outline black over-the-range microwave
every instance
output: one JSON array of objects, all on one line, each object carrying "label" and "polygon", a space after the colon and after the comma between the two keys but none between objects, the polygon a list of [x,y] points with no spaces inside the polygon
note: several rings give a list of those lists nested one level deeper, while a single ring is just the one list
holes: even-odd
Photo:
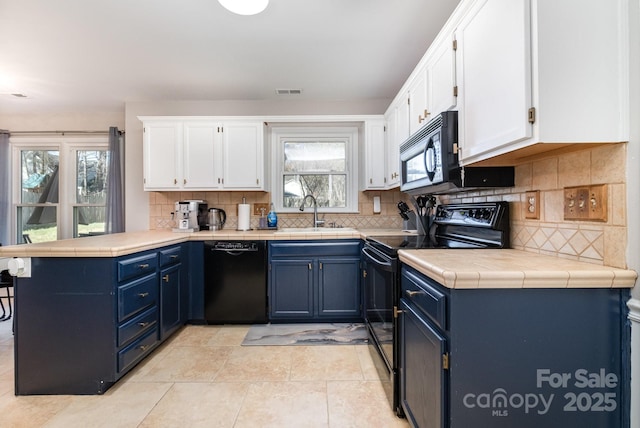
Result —
[{"label": "black over-the-range microwave", "polygon": [[401,173],[401,191],[413,195],[446,193],[484,187],[510,187],[514,185],[514,168],[510,166],[506,167],[460,167],[458,156],[458,111],[446,111],[441,113],[426,124],[400,146]]}]

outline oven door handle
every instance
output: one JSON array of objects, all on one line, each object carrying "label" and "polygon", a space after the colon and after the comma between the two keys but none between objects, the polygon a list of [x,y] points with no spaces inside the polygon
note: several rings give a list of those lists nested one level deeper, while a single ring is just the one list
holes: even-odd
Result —
[{"label": "oven door handle", "polygon": [[391,260],[385,260],[381,258],[366,247],[361,250],[366,260],[367,261],[373,264],[378,268],[382,270],[390,272],[394,272],[394,265]]}]

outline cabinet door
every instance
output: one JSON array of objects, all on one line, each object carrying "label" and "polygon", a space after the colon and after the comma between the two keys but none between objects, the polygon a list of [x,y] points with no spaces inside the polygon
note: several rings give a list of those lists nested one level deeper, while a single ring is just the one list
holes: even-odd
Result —
[{"label": "cabinet door", "polygon": [[264,144],[263,131],[263,124],[259,122],[246,122],[244,123],[225,123],[221,128],[223,147],[223,184],[225,189],[247,189],[264,190],[264,157],[263,148]]},{"label": "cabinet door", "polygon": [[313,306],[314,302],[313,295],[313,259],[299,259],[297,260],[272,260],[270,267],[270,282],[269,286],[270,294],[269,298],[270,304],[270,315],[272,319],[294,318],[299,319],[312,318],[314,314]]},{"label": "cabinet door", "polygon": [[458,44],[458,67],[457,74],[459,90],[459,139],[462,150],[460,159],[478,155],[530,137],[532,133],[532,126],[528,120],[528,112],[532,104],[530,38],[530,0],[486,0],[480,2],[461,23],[456,33]]},{"label": "cabinet door", "polygon": [[456,105],[457,99],[455,87],[455,59],[454,40],[451,38],[447,38],[439,45],[434,47],[431,58],[427,66],[428,82],[429,109],[431,114],[430,118],[438,116],[441,112],[453,109]]},{"label": "cabinet door", "polygon": [[383,120],[378,121],[367,121],[365,124],[365,144],[364,148],[365,164],[365,171],[362,176],[365,181],[363,190],[377,189],[384,189],[386,181],[386,170],[385,166],[386,160],[384,155],[385,151],[385,125]]},{"label": "cabinet door", "polygon": [[217,127],[215,122],[187,122],[184,124],[183,165],[183,180],[181,184],[184,188],[193,189],[215,189],[221,187],[221,156],[220,145],[216,137]]},{"label": "cabinet door", "polygon": [[143,126],[143,132],[144,186],[145,190],[162,189],[175,190],[180,184],[182,155],[180,149],[182,142],[182,123],[173,121],[168,121],[164,122],[145,122]]},{"label": "cabinet door", "polygon": [[400,320],[400,398],[403,409],[412,426],[417,426],[425,428],[445,427],[447,401],[446,378],[442,362],[446,349],[446,339],[401,299],[402,314]]},{"label": "cabinet door", "polygon": [[180,263],[161,271],[160,280],[160,298],[161,340],[163,340],[176,328],[181,324],[181,306],[181,277],[180,273],[181,269]]},{"label": "cabinet door", "polygon": [[428,120],[432,117],[429,110],[427,92],[428,85],[426,68],[422,68],[418,72],[408,88],[409,94],[409,130],[411,135],[428,122]]},{"label": "cabinet door", "polygon": [[386,188],[390,189],[399,186],[400,182],[400,178],[399,173],[400,169],[399,150],[399,145],[404,141],[399,138],[398,113],[398,106],[391,106],[385,118],[387,127],[386,129],[385,138],[387,160],[386,165],[386,178],[387,176]]},{"label": "cabinet door", "polygon": [[343,318],[361,318],[360,266],[360,257],[354,257],[352,258],[322,258],[318,260],[319,277],[318,286],[318,313],[319,317]]}]

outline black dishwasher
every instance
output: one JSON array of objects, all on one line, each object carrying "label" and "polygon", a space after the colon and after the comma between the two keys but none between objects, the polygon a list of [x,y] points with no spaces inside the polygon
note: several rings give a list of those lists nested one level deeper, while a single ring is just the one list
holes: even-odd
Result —
[{"label": "black dishwasher", "polygon": [[208,324],[243,324],[264,323],[268,322],[267,311],[267,254],[265,241],[205,241],[204,245],[205,279],[205,319]]}]

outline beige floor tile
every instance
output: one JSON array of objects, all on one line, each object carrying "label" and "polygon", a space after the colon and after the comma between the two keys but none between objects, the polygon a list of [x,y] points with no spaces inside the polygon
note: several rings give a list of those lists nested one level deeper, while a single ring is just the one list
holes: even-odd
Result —
[{"label": "beige floor tile", "polygon": [[383,362],[379,355],[372,355],[372,353],[377,353],[376,349],[372,346],[355,346],[362,370],[364,380],[379,380],[388,378],[388,371],[387,373]]},{"label": "beige floor tile", "polygon": [[139,427],[144,428],[179,427],[197,428],[201,427],[214,428],[233,427],[249,387],[248,383],[176,383],[170,389],[146,418]]},{"label": "beige floor tile", "polygon": [[265,382],[251,384],[234,428],[252,428],[259,427],[264,428],[275,427],[279,428],[288,427],[302,428],[307,427],[328,427],[326,382]]},{"label": "beige floor tile", "polygon": [[215,378],[232,351],[231,347],[197,347],[193,346],[183,347],[167,347],[162,354],[162,359],[157,360],[155,355],[127,379],[133,382],[210,382]]},{"label": "beige floor tile", "polygon": [[220,329],[219,333],[211,338],[208,343],[209,346],[240,346],[244,339],[250,327],[251,326],[225,326],[224,328]]},{"label": "beige floor tile", "polygon": [[397,418],[391,409],[390,404],[385,395],[381,383],[377,381],[328,381],[327,387],[330,427],[360,427],[364,428],[377,427],[408,427],[406,420]]},{"label": "beige floor tile", "polygon": [[356,349],[357,346],[341,345],[339,346],[298,346],[291,348],[292,361],[291,370],[291,380],[363,380],[362,369]]},{"label": "beige floor tile", "polygon": [[70,396],[23,396],[17,397],[11,393],[0,396],[0,425],[4,428],[26,428],[41,427],[58,413],[66,408],[74,398]]},{"label": "beige floor tile", "polygon": [[222,369],[215,378],[215,382],[254,381],[284,381],[289,380],[291,365],[291,348],[282,346],[247,346],[243,347],[239,346],[231,348],[232,352]]},{"label": "beige floor tile", "polygon": [[171,346],[204,346],[208,345],[209,341],[219,333],[225,329],[218,326],[205,326],[200,325],[196,326],[188,326],[182,329],[171,338]]},{"label": "beige floor tile", "polygon": [[[0,374],[0,396],[5,395],[14,395],[14,370],[8,370]],[[1,425],[1,415],[0,417],[0,427]]]},{"label": "beige floor tile", "polygon": [[127,383],[121,383],[113,387],[102,396],[76,396],[71,398],[70,404],[60,411],[45,424],[43,428],[53,428],[88,427],[97,428],[102,427],[109,428],[120,427],[125,428],[138,426],[166,393],[171,386],[171,383],[147,383],[143,384]]}]

